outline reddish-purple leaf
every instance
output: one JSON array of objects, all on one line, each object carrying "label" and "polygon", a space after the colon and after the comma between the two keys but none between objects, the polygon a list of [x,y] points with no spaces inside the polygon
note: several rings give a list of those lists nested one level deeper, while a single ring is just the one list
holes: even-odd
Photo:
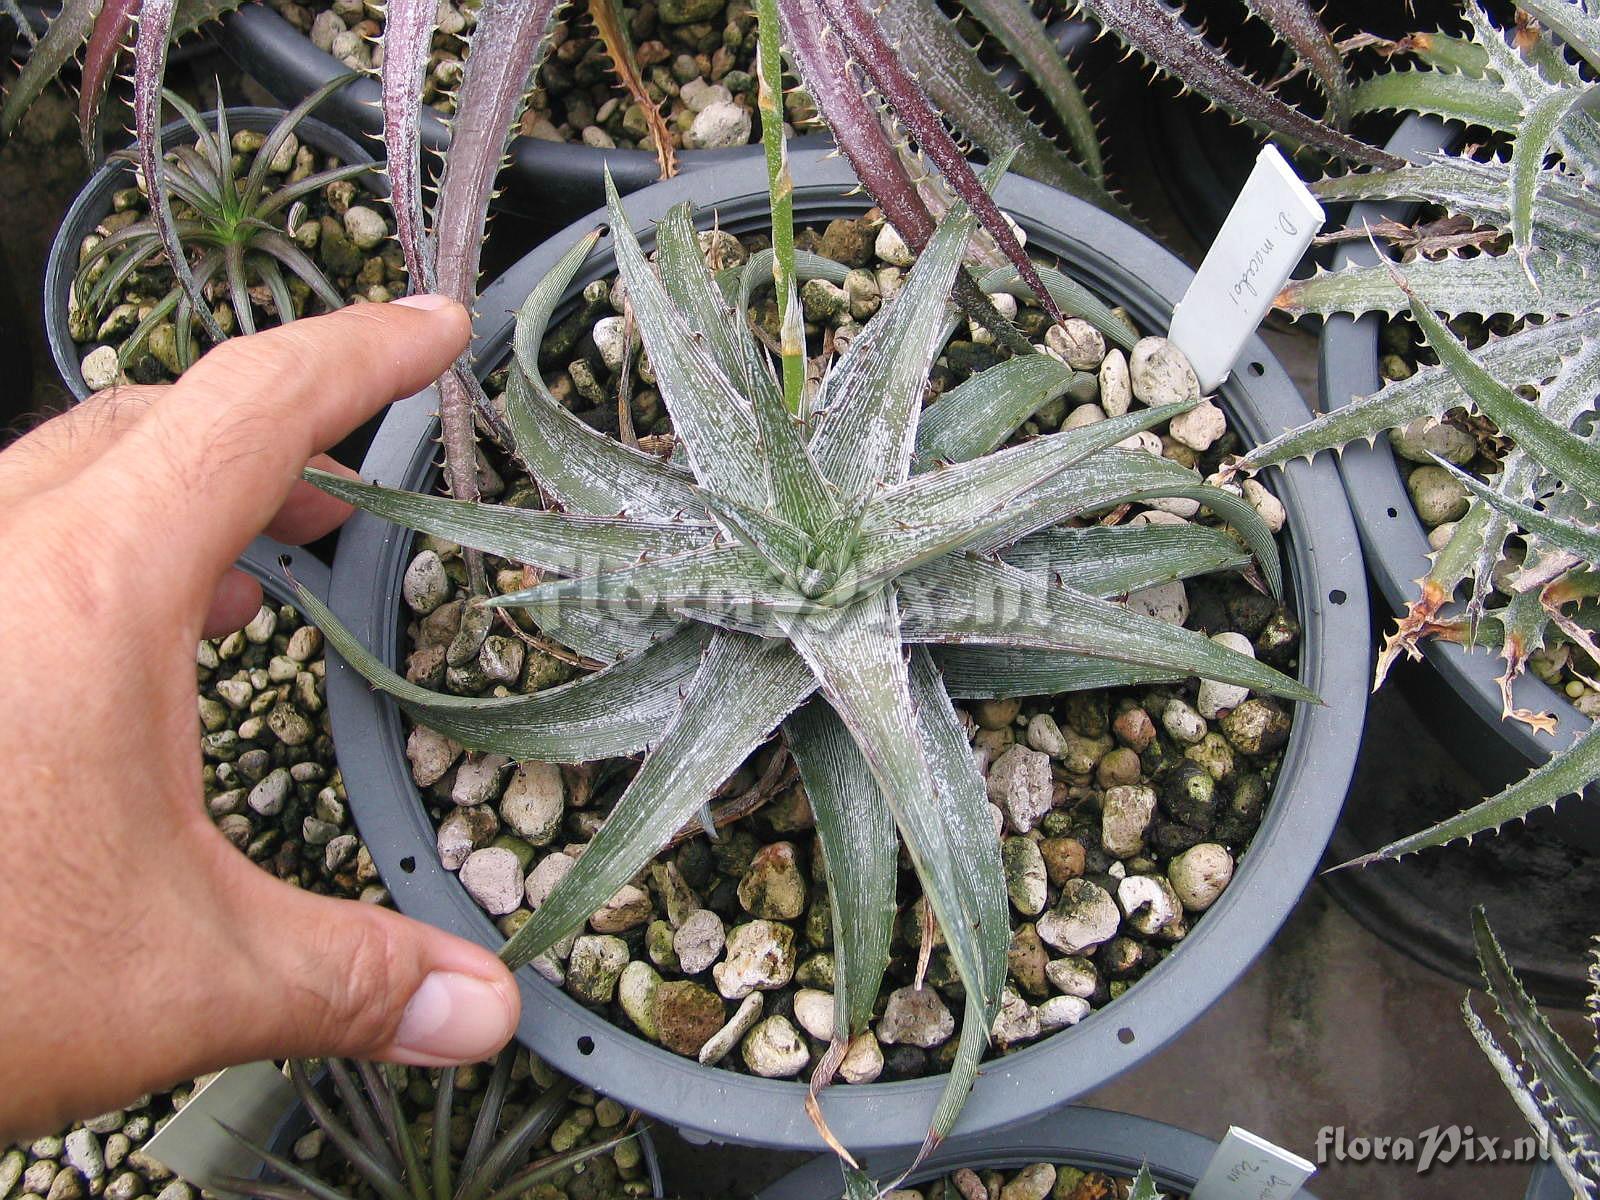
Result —
[{"label": "reddish-purple leaf", "polygon": [[489,202],[511,128],[526,91],[558,0],[483,0],[459,90],[450,147],[433,214],[439,287],[445,293],[470,307],[474,294]]},{"label": "reddish-purple leaf", "polygon": [[1328,102],[1328,117],[1331,124],[1342,131],[1346,127],[1350,114],[1351,90],[1340,52],[1316,11],[1308,0],[1246,0],[1247,6],[1253,14],[1265,22],[1279,39],[1287,43],[1323,92]]},{"label": "reddish-purple leaf", "polygon": [[837,37],[829,37],[815,4],[782,0],[779,6],[787,42],[808,91],[860,181],[910,247],[920,252],[931,236],[936,224],[890,137],[886,134],[878,111],[854,76]]},{"label": "reddish-purple leaf", "polygon": [[99,111],[118,58],[126,45],[133,20],[140,7],[141,0],[105,0],[89,36],[84,55],[78,113],[82,143],[86,158],[94,158]]},{"label": "reddish-purple leaf", "polygon": [[1326,126],[1280,100],[1244,74],[1161,0],[1078,0],[1103,25],[1160,70],[1219,105],[1239,119],[1259,124],[1292,140],[1360,165],[1393,168],[1405,165],[1402,160]]},{"label": "reddish-purple leaf", "polygon": [[218,343],[226,338],[190,268],[172,216],[170,198],[163,177],[163,157],[161,131],[162,88],[168,50],[177,0],[145,0],[140,12],[135,50],[134,104],[138,160],[149,194],[151,219],[177,279],[208,336]]},{"label": "reddish-purple leaf", "polygon": [[936,111],[908,71],[861,0],[819,0],[830,26],[843,38],[854,60],[859,64],[925,153],[930,157],[954,191],[969,206],[1049,314],[1057,322],[1063,318],[1014,232],[967,162]]},{"label": "reddish-purple leaf", "polygon": [[381,84],[383,131],[397,239],[403,251],[413,291],[432,291],[435,286],[435,265],[429,248],[422,199],[421,122],[422,99],[438,12],[437,0],[389,0],[385,14]]},{"label": "reddish-purple leaf", "polygon": [[[473,303],[489,204],[511,126],[525,95],[558,0],[487,0],[481,5],[460,88],[450,147],[434,210],[433,235],[438,290],[470,308]],[[481,389],[465,358],[440,380],[442,437],[451,491],[459,499],[477,498],[474,415]]]}]

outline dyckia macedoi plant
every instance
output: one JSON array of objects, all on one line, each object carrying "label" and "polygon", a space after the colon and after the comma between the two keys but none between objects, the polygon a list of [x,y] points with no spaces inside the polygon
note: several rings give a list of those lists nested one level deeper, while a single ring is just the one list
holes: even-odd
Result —
[{"label": "dyckia macedoi plant", "polygon": [[[659,226],[653,267],[612,191],[609,226],[622,283],[684,459],[664,462],[583,425],[547,391],[537,360],[547,323],[600,236],[580,239],[526,300],[518,319],[503,417],[514,456],[556,507],[532,511],[402,492],[316,475],[321,487],[376,514],[556,577],[523,592],[477,599],[463,620],[488,622],[494,608],[525,607],[543,633],[608,666],[556,689],[492,700],[444,696],[408,683],[363,649],[311,595],[301,598],[339,652],[415,719],[468,747],[518,758],[569,763],[647,751],[643,764],[578,863],[503,950],[514,967],[550,951],[637,874],[775,728],[782,731],[815,811],[836,929],[835,1039],[812,1079],[813,1098],[871,1016],[885,967],[894,912],[898,830],[957,966],[968,1000],[959,1049],[928,1137],[931,1146],[951,1127],[974,1077],[1000,998],[1010,934],[1004,879],[987,796],[951,697],[1018,695],[1202,676],[1293,699],[1313,699],[1304,686],[1248,656],[1110,601],[1132,589],[1239,563],[1240,543],[1203,527],[1061,528],[1070,517],[1142,498],[1179,495],[1197,499],[1237,529],[1275,593],[1282,577],[1271,533],[1246,502],[1169,460],[1116,445],[1189,409],[1193,401],[1149,409],[997,450],[1026,415],[1069,382],[1072,369],[1030,347],[922,411],[929,373],[948,335],[948,307],[977,223],[959,203],[934,229],[904,285],[809,391],[806,386],[785,156],[776,120],[768,121],[774,252],[719,280],[709,275],[689,210],[680,205]],[[778,289],[782,350],[773,364],[744,314],[751,290],[771,281]],[[1054,289],[1113,339],[1131,346],[1132,331],[1105,306],[1051,271]]]}]

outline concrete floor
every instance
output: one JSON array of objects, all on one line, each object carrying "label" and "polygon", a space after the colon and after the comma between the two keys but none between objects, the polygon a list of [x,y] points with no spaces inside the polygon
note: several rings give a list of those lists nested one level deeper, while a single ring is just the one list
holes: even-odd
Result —
[{"label": "concrete floor", "polygon": [[[1509,1139],[1524,1135],[1525,1126],[1461,1024],[1459,1006],[1465,989],[1420,967],[1358,926],[1314,884],[1268,952],[1229,994],[1171,1045],[1084,1101],[1157,1118],[1215,1137],[1238,1124],[1311,1157],[1319,1128],[1342,1125],[1353,1136],[1418,1136],[1433,1126],[1470,1126],[1481,1134]],[[0,151],[0,234],[7,255],[5,277],[22,303],[23,329],[31,334],[32,387],[10,362],[0,374],[0,427],[58,403],[64,397],[44,345],[36,311],[47,244],[82,174],[67,100],[49,99],[17,139]],[[1329,1163],[1311,1185],[1321,1198],[1493,1200],[1522,1195],[1527,1167],[1456,1163],[1420,1176],[1407,1166]],[[659,1140],[672,1194],[709,1197],[746,1196],[802,1160],[794,1156],[728,1149],[713,1154],[662,1133]],[[1463,802],[1480,792],[1408,713],[1404,696],[1395,691],[1383,697],[1384,715],[1369,726],[1369,736],[1402,748],[1418,773],[1458,779]],[[1304,333],[1273,331],[1274,346],[1311,396],[1315,370],[1315,341]],[[1582,1018],[1562,1013],[1556,1023],[1583,1050],[1591,1045]],[[537,233],[504,220],[495,229],[502,242],[533,242]],[[1368,777],[1357,788],[1386,789],[1393,780]]]}]

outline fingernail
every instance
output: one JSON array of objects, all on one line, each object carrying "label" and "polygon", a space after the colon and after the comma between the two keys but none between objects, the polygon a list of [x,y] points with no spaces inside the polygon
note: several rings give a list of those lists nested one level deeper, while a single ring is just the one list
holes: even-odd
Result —
[{"label": "fingernail", "polygon": [[427,311],[432,311],[448,307],[455,303],[451,298],[443,295],[426,293],[407,296],[391,302],[397,305]]},{"label": "fingernail", "polygon": [[426,977],[406,1006],[396,1036],[396,1057],[413,1057],[422,1065],[475,1062],[491,1056],[507,1041],[512,1029],[512,1012],[500,990],[491,983],[471,975],[437,970]]}]

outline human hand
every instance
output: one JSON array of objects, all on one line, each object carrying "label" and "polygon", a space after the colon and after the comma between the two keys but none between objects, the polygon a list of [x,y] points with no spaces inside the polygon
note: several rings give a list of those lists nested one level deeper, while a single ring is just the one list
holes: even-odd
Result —
[{"label": "human hand", "polygon": [[113,1107],[140,1093],[232,1063],[275,1057],[339,1055],[429,1065],[486,1058],[509,1039],[519,1011],[518,989],[490,951],[376,906],[318,897],[281,882],[246,859],[213,826],[202,801],[195,661],[197,640],[241,627],[261,605],[260,586],[230,565],[257,532],[300,543],[332,530],[349,510],[297,478],[312,458],[386,404],[428,385],[466,345],[470,322],[458,304],[424,296],[390,305],[364,304],[217,346],[171,387],[130,387],[97,395],[0,452],[0,929],[0,1139]]}]

